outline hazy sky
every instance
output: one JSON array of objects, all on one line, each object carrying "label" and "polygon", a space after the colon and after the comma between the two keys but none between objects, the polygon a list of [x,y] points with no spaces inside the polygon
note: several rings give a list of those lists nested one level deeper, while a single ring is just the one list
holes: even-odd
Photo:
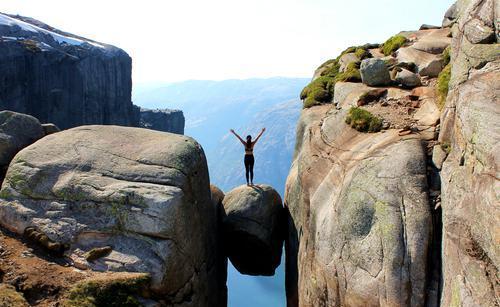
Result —
[{"label": "hazy sky", "polygon": [[423,23],[440,24],[445,11],[455,1],[449,0],[247,0],[196,0],[160,1],[144,0],[140,1],[96,0],[77,1],[59,0],[1,0],[0,11],[33,17],[62,30],[118,46],[128,52],[133,59],[133,82],[166,81],[177,81],[189,79],[219,79],[279,76],[300,77],[309,77],[322,62],[337,55],[340,51],[351,45],[382,41],[401,30],[417,29]]}]

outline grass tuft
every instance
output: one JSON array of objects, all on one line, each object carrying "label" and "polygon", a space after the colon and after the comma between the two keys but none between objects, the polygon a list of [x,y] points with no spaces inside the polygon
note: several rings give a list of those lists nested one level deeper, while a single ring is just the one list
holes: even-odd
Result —
[{"label": "grass tuft", "polygon": [[390,38],[384,43],[381,45],[380,49],[383,53],[383,54],[387,56],[398,50],[400,48],[407,42],[407,38],[405,36],[401,35],[395,35]]},{"label": "grass tuft", "polygon": [[123,278],[118,278],[107,280],[97,280],[85,281],[78,284],[70,290],[67,299],[62,306],[67,307],[97,307],[101,306],[116,307],[135,307],[142,306],[139,301],[135,298],[135,295],[140,295],[149,282],[150,278],[148,274],[138,274],[138,276]]},{"label": "grass tuft", "polygon": [[382,126],[382,119],[373,115],[373,114],[368,111],[358,107],[351,107],[345,120],[345,122],[353,128],[361,132],[377,132],[381,130]]},{"label": "grass tuft", "polygon": [[438,107],[441,111],[443,109],[445,104],[449,89],[449,84],[451,76],[451,64],[448,64],[441,72],[438,77],[436,86],[438,97]]}]

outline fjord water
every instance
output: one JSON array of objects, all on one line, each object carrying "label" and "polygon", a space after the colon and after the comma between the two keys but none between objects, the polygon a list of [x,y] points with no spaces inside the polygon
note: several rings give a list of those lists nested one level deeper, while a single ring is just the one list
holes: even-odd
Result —
[{"label": "fjord water", "polygon": [[253,307],[257,306],[262,307],[285,307],[286,305],[285,286],[284,257],[283,255],[280,266],[276,270],[275,275],[271,277],[253,276],[241,275],[228,260],[228,277],[227,281],[228,291],[228,307]]}]

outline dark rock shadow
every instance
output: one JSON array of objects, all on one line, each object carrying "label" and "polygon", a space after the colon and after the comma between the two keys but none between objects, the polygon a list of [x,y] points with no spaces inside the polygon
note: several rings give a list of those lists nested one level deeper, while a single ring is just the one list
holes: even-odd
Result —
[{"label": "dark rock shadow", "polygon": [[285,285],[286,293],[287,307],[299,307],[298,288],[298,254],[299,246],[298,233],[293,219],[289,211],[287,204],[285,203],[283,214],[283,219],[286,221],[282,224],[287,226],[284,227],[285,249]]}]

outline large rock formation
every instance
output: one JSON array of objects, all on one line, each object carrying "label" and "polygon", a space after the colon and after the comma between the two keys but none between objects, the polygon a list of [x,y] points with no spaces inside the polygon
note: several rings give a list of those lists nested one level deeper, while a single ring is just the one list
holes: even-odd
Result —
[{"label": "large rock formation", "polygon": [[140,119],[139,123],[140,127],[161,131],[179,134],[184,134],[185,119],[182,111],[178,110],[162,109],[150,109],[140,108]]},{"label": "large rock formation", "polygon": [[44,136],[44,129],[37,119],[28,115],[7,111],[0,111],[0,185],[2,181],[8,166],[15,154],[25,147],[33,143]]},{"label": "large rock formation", "polygon": [[[211,200],[207,167],[203,150],[195,141],[187,137],[143,129],[112,126],[83,126],[47,136],[41,140],[19,152],[11,163],[0,193],[0,225],[21,235],[29,227],[29,231],[47,235],[48,239],[36,235],[44,245],[57,244],[70,248],[67,252],[79,268],[108,271],[148,272],[152,275],[151,286],[155,296],[165,301],[168,305],[191,306],[218,306],[226,304],[219,296],[220,280],[226,276],[217,258],[217,208]],[[101,258],[88,262],[84,258],[85,253],[105,246],[111,246],[112,250],[101,254]]]},{"label": "large rock formation", "polygon": [[[392,79],[408,87],[419,86],[417,80],[403,80],[401,72],[419,78],[422,85],[411,90],[388,88],[373,89],[363,84],[339,82],[335,83],[333,101],[337,108],[328,105],[315,106],[303,111],[297,130],[297,144],[294,162],[288,178],[285,200],[289,214],[289,237],[286,243],[287,261],[287,295],[290,306],[498,306],[500,247],[500,217],[498,168],[500,135],[496,126],[500,119],[498,96],[500,92],[500,53],[498,21],[500,7],[498,1],[460,0],[447,11],[442,28],[424,26],[420,31],[400,33],[401,46],[392,46],[397,50],[383,60],[390,65]],[[373,134],[361,133],[347,126],[345,121],[358,130],[379,125],[387,130]],[[448,46],[451,42],[451,63],[445,67],[449,60]],[[374,58],[382,56],[370,50]],[[448,96],[443,110],[443,100]]]},{"label": "large rock formation", "polygon": [[267,185],[257,185],[253,186],[241,186],[232,190],[224,197],[223,202],[226,215],[223,222],[224,226],[224,241],[227,254],[236,269],[243,274],[272,276],[280,263],[283,244],[283,235],[286,225],[283,221],[283,208],[281,198],[273,188]]},{"label": "large rock formation", "polygon": [[41,22],[30,18],[0,14],[0,110],[9,110],[32,115],[44,122],[51,122],[63,129],[86,124],[112,124],[132,126],[138,125],[131,99],[131,59],[126,52],[116,47],[100,43],[57,30]]},{"label": "large rock formation", "polygon": [[418,136],[398,136],[397,129],[375,135],[360,133],[344,124],[345,110],[331,111],[329,106],[321,106],[304,112],[299,123],[296,156],[287,182],[286,203],[290,212],[290,237],[287,243],[287,291],[290,306],[349,306],[423,306],[425,301],[427,258],[431,227],[431,216],[427,192],[426,159],[422,142]]},{"label": "large rock formation", "polygon": [[499,31],[498,17],[500,13],[499,1],[460,0],[447,13],[445,24],[452,27],[453,35],[451,61],[452,67],[449,94],[441,119],[442,127],[439,139],[448,154],[442,165],[441,177],[442,187],[443,231],[443,287],[442,306],[498,306],[500,289],[499,282],[500,250],[500,205],[499,201],[500,181],[499,173],[500,151],[500,133],[498,126],[500,119],[500,50],[499,37],[495,37],[491,34]]},{"label": "large rock formation", "polygon": [[[434,205],[439,201],[439,181],[436,177],[437,170],[431,163],[432,148],[437,142],[439,118],[439,100],[435,92],[436,77],[443,67],[444,58],[437,52],[447,48],[449,30],[424,27],[422,31],[402,32],[398,37],[403,43],[386,57],[376,49],[364,49],[374,58],[361,61],[360,70],[363,83],[343,82],[336,81],[331,104],[318,105],[303,110],[298,125],[295,157],[287,182],[285,201],[289,216],[289,236],[286,242],[286,282],[288,306],[435,306],[439,304],[440,256],[440,209]],[[370,82],[370,72],[382,81]],[[390,83],[402,87],[382,86]]]}]

